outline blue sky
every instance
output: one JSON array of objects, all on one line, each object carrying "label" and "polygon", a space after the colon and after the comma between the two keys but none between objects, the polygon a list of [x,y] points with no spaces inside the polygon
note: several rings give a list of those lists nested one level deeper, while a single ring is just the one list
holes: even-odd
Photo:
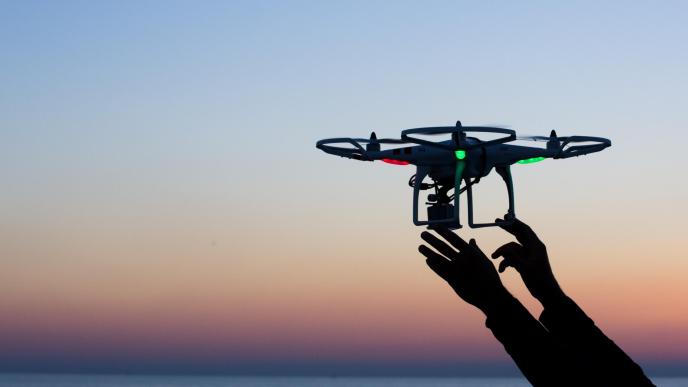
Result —
[{"label": "blue sky", "polygon": [[[685,136],[686,34],[683,19],[685,2],[578,2],[574,3],[452,2],[356,2],[333,4],[314,2],[207,2],[200,5],[183,2],[4,2],[1,23],[2,49],[0,104],[5,174],[20,179],[43,170],[44,182],[59,194],[61,184],[48,178],[92,186],[96,180],[108,178],[100,190],[138,183],[176,189],[179,179],[227,192],[227,182],[258,185],[258,191],[269,189],[264,174],[283,186],[297,175],[329,181],[356,179],[360,170],[345,166],[334,173],[312,168],[320,161],[337,165],[312,151],[315,139],[333,136],[362,136],[375,129],[382,136],[397,136],[400,129],[418,126],[452,124],[457,118],[468,124],[503,124],[528,134],[543,134],[556,127],[560,132],[609,136],[628,157],[660,146],[667,160],[643,160],[645,174],[677,161]],[[26,186],[28,191],[43,192],[45,187]]]}]

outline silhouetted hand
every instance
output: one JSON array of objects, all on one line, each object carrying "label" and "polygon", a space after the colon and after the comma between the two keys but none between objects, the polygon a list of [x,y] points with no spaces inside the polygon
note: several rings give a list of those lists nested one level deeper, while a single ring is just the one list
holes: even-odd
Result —
[{"label": "silhouetted hand", "polygon": [[511,297],[502,284],[498,274],[493,265],[483,252],[478,247],[474,239],[468,243],[451,231],[445,228],[440,228],[435,231],[446,240],[446,242],[438,238],[429,232],[425,231],[421,234],[421,238],[437,250],[439,254],[425,245],[419,245],[419,251],[427,258],[426,262],[431,269],[448,283],[462,299],[482,310],[485,314],[497,307],[504,300]]},{"label": "silhouetted hand", "polygon": [[[500,227],[515,236],[519,243],[515,242],[510,242],[498,248],[492,255],[493,260],[503,256],[503,260],[499,263],[499,272],[502,273],[509,266],[513,267],[518,271],[530,293],[544,305],[550,301],[564,295],[555,278],[550,265],[545,245],[529,226],[516,218],[511,225],[504,224]],[[497,222],[503,221],[498,218]]]}]

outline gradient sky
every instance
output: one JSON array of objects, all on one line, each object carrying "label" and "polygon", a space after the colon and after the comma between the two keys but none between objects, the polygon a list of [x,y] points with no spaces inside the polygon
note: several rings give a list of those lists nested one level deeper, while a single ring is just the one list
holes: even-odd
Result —
[{"label": "gradient sky", "polygon": [[[507,125],[521,133],[546,134],[554,127],[559,133],[604,136],[613,140],[612,148],[587,157],[514,167],[518,215],[541,234],[563,287],[615,341],[651,372],[685,372],[688,366],[688,266],[685,243],[688,185],[685,180],[688,67],[687,2],[368,2],[189,2],[0,1],[0,370],[282,373],[416,373],[513,372],[510,360],[486,328],[480,312],[462,302],[428,270],[416,250],[420,230],[411,223],[411,190],[406,184],[413,168],[351,161],[325,155],[313,146],[319,138],[343,136],[398,136],[400,129],[454,123]],[[480,217],[488,220],[504,212],[502,187],[487,180],[478,191]],[[475,238],[488,253],[511,238],[500,230],[466,230],[461,235]],[[504,282],[536,314],[540,310],[511,271]]]}]

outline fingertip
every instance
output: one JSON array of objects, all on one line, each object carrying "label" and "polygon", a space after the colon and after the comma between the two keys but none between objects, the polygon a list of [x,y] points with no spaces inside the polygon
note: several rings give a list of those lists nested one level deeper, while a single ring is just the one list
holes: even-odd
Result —
[{"label": "fingertip", "polygon": [[497,226],[504,230],[509,232],[509,227],[511,224],[506,221],[507,220],[501,218],[497,218],[494,222],[498,225]]}]

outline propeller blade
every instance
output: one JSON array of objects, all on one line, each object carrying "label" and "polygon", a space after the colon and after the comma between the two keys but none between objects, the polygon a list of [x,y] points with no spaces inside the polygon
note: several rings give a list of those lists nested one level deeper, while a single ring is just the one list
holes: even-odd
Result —
[{"label": "propeller blade", "polygon": [[566,138],[564,137],[561,138],[557,136],[557,134],[555,130],[551,130],[550,135],[548,136],[531,135],[527,135],[517,136],[517,140],[536,141],[551,141],[553,140],[558,141],[562,141]]},{"label": "propeller blade", "polygon": [[492,127],[508,129],[512,129],[513,127],[513,125],[508,124],[492,123],[488,123],[484,126]]},{"label": "propeller blade", "polygon": [[527,136],[517,136],[517,140],[534,141],[547,141],[551,140],[551,138],[547,136],[531,136],[525,135]]}]

